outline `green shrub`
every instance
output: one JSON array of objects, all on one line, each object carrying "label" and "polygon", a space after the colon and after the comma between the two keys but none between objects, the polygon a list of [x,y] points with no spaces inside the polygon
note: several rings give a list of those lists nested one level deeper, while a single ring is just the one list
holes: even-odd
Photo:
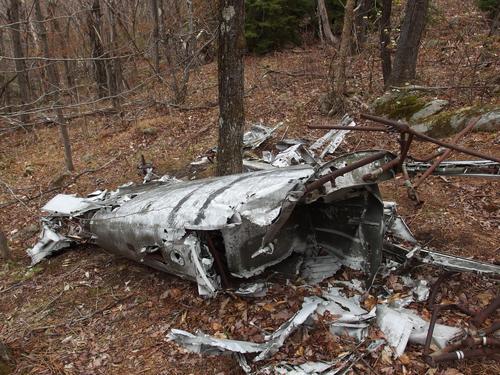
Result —
[{"label": "green shrub", "polygon": [[484,11],[488,12],[490,17],[493,18],[496,13],[500,11],[500,1],[498,0],[476,0],[476,2],[479,8],[483,11]]},{"label": "green shrub", "polygon": [[245,0],[246,11],[245,34],[249,51],[258,53],[262,53],[281,48],[288,44],[296,44],[300,43],[300,32],[315,19],[315,0]]}]

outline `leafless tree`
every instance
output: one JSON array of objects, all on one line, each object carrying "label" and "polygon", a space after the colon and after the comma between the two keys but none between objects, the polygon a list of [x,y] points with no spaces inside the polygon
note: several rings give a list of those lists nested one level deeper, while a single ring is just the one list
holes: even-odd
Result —
[{"label": "leafless tree", "polygon": [[415,79],[416,73],[417,58],[422,37],[426,23],[429,4],[429,0],[408,0],[405,10],[405,15],[403,21],[391,72],[388,81],[390,85],[400,85]]},{"label": "leafless tree", "polygon": [[156,74],[160,74],[160,52],[159,48],[160,44],[160,24],[159,11],[158,0],[151,0],[151,11],[153,19],[153,32],[154,54]]},{"label": "leafless tree", "polygon": [[345,109],[346,101],[346,80],[347,58],[349,54],[351,45],[354,13],[354,6],[355,0],[347,0],[344,17],[343,28],[340,47],[337,61],[331,66],[336,68],[330,70],[330,84],[329,91],[322,100],[321,107],[322,112],[330,114],[339,113]]},{"label": "leafless tree", "polygon": [[366,42],[369,30],[370,22],[370,13],[374,10],[376,6],[377,0],[359,0],[357,5],[355,9],[355,20],[354,18],[355,26],[355,46],[358,52],[362,50]]},{"label": "leafless tree", "polygon": [[226,175],[242,172],[242,155],[244,120],[244,64],[243,57],[245,46],[244,23],[244,0],[220,0],[220,17],[218,60],[219,104],[220,113],[219,118],[219,136],[217,154],[217,175]]},{"label": "leafless tree", "polygon": [[123,80],[122,77],[123,76],[121,62],[119,57],[115,56],[115,54],[118,49],[116,26],[117,22],[115,14],[116,10],[116,4],[114,0],[110,0],[107,4],[109,21],[109,42],[111,53],[107,53],[105,56],[113,58],[106,63],[107,80],[109,91],[109,95],[112,99],[113,106],[116,112],[121,112],[121,101],[119,96]]},{"label": "leafless tree", "polygon": [[[71,147],[67,125],[61,108],[60,95],[60,83],[58,71],[55,63],[48,63],[46,68],[49,85],[49,91],[48,96],[52,98],[54,107],[56,108],[56,115],[64,150],[66,168],[69,172],[74,170]],[[40,39],[40,42],[42,46],[44,57],[48,59],[52,57],[48,41],[47,32],[45,25],[45,21],[40,4],[40,0],[34,0],[34,7],[36,22],[37,33]]]},{"label": "leafless tree", "polygon": [[11,259],[10,250],[8,244],[7,238],[6,237],[0,229],[0,255],[3,259],[8,260],[6,259]]},{"label": "leafless tree", "polygon": [[319,33],[322,39],[326,37],[327,42],[333,45],[338,44],[338,40],[334,35],[331,29],[330,24],[330,19],[329,19],[325,3],[325,0],[318,0],[317,3],[318,14],[319,28]]},{"label": "leafless tree", "polygon": [[23,105],[23,112],[20,117],[21,121],[26,124],[30,122],[30,117],[27,111],[29,109],[29,105],[30,100],[28,72],[24,58],[24,54],[21,39],[20,7],[20,0],[10,0],[10,7],[8,11],[8,18],[11,23],[10,28],[11,32],[12,48],[15,59],[15,64],[21,102]]},{"label": "leafless tree", "polygon": [[[59,20],[57,14],[58,0],[49,0],[47,8],[48,16],[51,20],[53,38],[57,43],[62,56],[64,60],[63,62],[66,81],[68,88],[73,91],[73,95],[76,99],[77,94],[75,89],[74,68],[74,64],[68,60],[68,46],[66,42],[70,38],[69,33],[69,27],[66,28],[65,36],[63,36]],[[67,24],[69,25],[69,21]]]},{"label": "leafless tree", "polygon": [[380,54],[381,58],[382,68],[384,83],[387,84],[391,73],[392,68],[392,64],[390,48],[391,38],[391,22],[392,4],[392,0],[382,0],[382,7],[380,23],[380,37],[379,35],[380,43]]},{"label": "leafless tree", "polygon": [[92,48],[92,57],[96,60],[93,60],[95,79],[97,87],[97,93],[99,98],[104,98],[107,94],[108,87],[106,69],[106,64],[104,60],[99,58],[104,57],[104,47],[102,42],[101,23],[101,19],[102,15],[101,10],[100,0],[92,0],[87,17],[88,29],[88,33]]}]

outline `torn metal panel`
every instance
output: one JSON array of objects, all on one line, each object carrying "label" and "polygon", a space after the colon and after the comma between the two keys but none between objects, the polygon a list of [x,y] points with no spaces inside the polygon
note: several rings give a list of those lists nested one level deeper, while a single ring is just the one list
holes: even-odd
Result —
[{"label": "torn metal panel", "polygon": [[400,240],[414,244],[418,243],[411,231],[404,221],[402,217],[397,214],[397,204],[393,202],[384,201],[384,220],[387,233],[392,236]]},{"label": "torn metal panel", "polygon": [[[319,153],[319,158],[322,159],[328,154],[333,154],[343,141],[345,137],[351,130],[338,130],[332,129],[323,136],[317,140],[310,146],[310,150],[314,151],[319,149],[328,143],[321,153]],[[341,121],[341,126],[353,127],[357,124],[346,114]]]},{"label": "torn metal panel", "polygon": [[172,329],[167,336],[168,339],[177,343],[185,347],[192,352],[204,354],[215,355],[222,354],[226,352],[243,353],[258,353],[262,351],[264,344],[260,344],[251,342],[235,340],[216,338],[199,332],[195,335],[183,330],[176,329]]},{"label": "torn metal panel", "polygon": [[333,255],[323,256],[309,257],[305,258],[301,266],[300,275],[307,283],[312,284],[317,284],[326,279],[331,277],[335,275],[342,265],[337,256]]},{"label": "torn metal panel", "polygon": [[28,255],[31,257],[31,265],[34,265],[38,263],[46,257],[64,248],[70,247],[73,241],[72,241],[66,237],[61,235],[51,228],[48,224],[44,223],[39,238],[40,238],[36,245],[32,248],[27,250]]},{"label": "torn metal panel", "polygon": [[[477,177],[490,178],[500,178],[500,163],[494,161],[484,160],[472,160],[470,161],[444,161],[433,171],[432,175],[451,176]],[[432,163],[422,162],[408,162],[405,163],[408,173],[412,175],[425,172],[431,167]]]},{"label": "torn metal panel", "polygon": [[310,297],[306,297],[300,310],[286,322],[281,325],[273,334],[265,337],[266,341],[266,347],[258,356],[254,358],[254,362],[260,361],[270,357],[278,351],[283,345],[285,340],[315,312],[321,302],[321,298]]},{"label": "torn metal panel", "polygon": [[270,138],[275,131],[283,125],[283,123],[279,123],[279,124],[272,128],[265,126],[261,124],[256,124],[252,125],[250,130],[244,133],[243,140],[244,147],[254,149],[258,147],[268,139]]},{"label": "torn metal panel", "polygon": [[362,308],[361,309],[359,296],[355,296],[348,298],[340,291],[340,288],[330,288],[322,294],[325,300],[318,306],[317,313],[322,315],[326,312],[336,317],[335,321],[329,325],[329,329],[332,334],[337,335],[347,335],[354,338],[359,342],[363,341],[367,336],[370,325],[369,321],[375,318],[375,309],[369,312]]},{"label": "torn metal panel", "polygon": [[[396,309],[382,305],[377,305],[377,323],[391,347],[393,347],[397,358],[403,354],[408,342],[423,345],[425,341],[430,324],[417,315],[413,311],[405,309]],[[433,339],[435,343],[439,348],[443,348],[450,342],[466,334],[462,329],[443,325],[437,324],[433,333]]]},{"label": "torn metal panel", "polygon": [[292,146],[276,155],[270,163],[273,167],[281,168],[294,165],[305,164],[303,163],[313,166],[319,165],[311,152],[302,144],[298,144]]},{"label": "torn metal panel", "polygon": [[453,271],[466,272],[471,272],[483,274],[500,275],[500,266],[493,264],[477,261],[474,260],[433,251],[416,246],[413,248],[408,248],[404,246],[384,241],[384,254],[395,259],[402,263],[410,259],[424,263],[444,268],[445,269]]},{"label": "torn metal panel", "polygon": [[[46,204],[42,208],[41,210],[53,216],[75,216],[83,214],[86,212],[98,209],[102,207],[95,199],[89,198],[80,198],[73,195],[58,194]],[[97,195],[98,198],[101,195]]]},{"label": "torn metal panel", "polygon": [[210,354],[237,353],[243,354],[248,353],[259,353],[252,361],[257,362],[268,358],[278,351],[284,343],[285,340],[315,312],[318,305],[322,300],[319,298],[310,297],[305,299],[301,309],[292,317],[288,321],[284,323],[272,334],[265,337],[265,343],[256,343],[244,341],[217,338],[199,332],[195,335],[185,331],[174,329],[167,335],[168,339],[174,341],[192,351],[197,353]]},{"label": "torn metal panel", "polygon": [[262,297],[266,296],[268,290],[267,285],[266,283],[262,282],[258,282],[254,283],[242,284],[238,289],[234,291],[234,295],[235,294],[241,297]]},{"label": "torn metal panel", "polygon": [[263,369],[258,373],[263,374],[268,374],[291,375],[302,375],[309,374],[313,375],[318,374],[322,374],[326,371],[332,368],[336,364],[331,362],[307,362],[300,365],[292,365],[284,363]]}]

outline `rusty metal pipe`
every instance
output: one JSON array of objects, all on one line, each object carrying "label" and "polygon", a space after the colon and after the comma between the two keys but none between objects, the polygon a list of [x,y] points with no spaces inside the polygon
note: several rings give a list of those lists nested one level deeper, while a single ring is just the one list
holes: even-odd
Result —
[{"label": "rusty metal pipe", "polygon": [[378,168],[374,171],[363,176],[363,180],[366,181],[373,181],[377,179],[382,174],[390,169],[395,167],[401,164],[402,160],[399,156],[398,157],[392,160]]},{"label": "rusty metal pipe", "polygon": [[435,367],[437,363],[454,360],[460,360],[479,357],[498,356],[498,348],[480,348],[478,349],[470,349],[461,351],[457,351],[449,353],[444,353],[434,356],[435,357],[430,356],[426,357],[426,361],[430,366]]},{"label": "rusty metal pipe", "polygon": [[473,322],[476,326],[478,326],[482,324],[488,317],[500,307],[500,296],[497,296],[486,308],[482,310],[474,317]]},{"label": "rusty metal pipe", "polygon": [[380,117],[367,114],[361,114],[362,118],[370,120],[384,124],[392,127],[403,133],[409,133],[420,139],[457,151],[466,154],[488,160],[494,161],[500,163],[500,159],[496,157],[471,150],[465,148],[441,141],[416,131],[411,128],[408,124],[386,119]]},{"label": "rusty metal pipe", "polygon": [[[414,184],[413,186],[415,189],[419,187],[426,178],[439,166],[441,162],[445,160],[453,151],[452,149],[447,149],[442,155],[438,157],[434,163],[426,170]],[[452,139],[452,142],[455,143],[465,136],[469,132],[470,132],[480,119],[479,117],[475,117],[469,121],[469,124]]]},{"label": "rusty metal pipe", "polygon": [[365,131],[375,131],[388,132],[391,130],[390,129],[386,127],[366,126],[352,126],[330,125],[308,125],[309,130],[310,129],[324,129],[333,130],[331,129],[340,130],[344,130]]},{"label": "rusty metal pipe", "polygon": [[364,166],[378,160],[382,158],[386,155],[386,152],[382,151],[376,153],[373,155],[362,159],[348,165],[318,179],[319,180],[314,181],[306,186],[305,192],[308,193],[315,190],[319,188],[328,182],[333,181],[337,178],[360,167]]}]

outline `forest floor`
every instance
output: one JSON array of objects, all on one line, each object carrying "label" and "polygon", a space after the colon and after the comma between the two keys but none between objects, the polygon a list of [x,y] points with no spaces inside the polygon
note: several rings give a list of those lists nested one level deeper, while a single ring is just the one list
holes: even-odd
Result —
[{"label": "forest floor", "polygon": [[[17,131],[1,134],[0,146],[0,207],[4,202],[17,201],[0,211],[0,226],[9,238],[14,260],[0,264],[0,340],[9,346],[15,359],[14,374],[127,374],[240,374],[240,370],[234,358],[201,356],[189,353],[164,338],[171,327],[242,339],[262,340],[262,332],[246,321],[271,332],[298,310],[306,290],[300,285],[274,285],[266,297],[258,299],[243,299],[223,293],[211,300],[199,298],[195,284],[146,268],[93,246],[81,246],[29,268],[30,260],[24,251],[36,242],[41,206],[58,192],[85,194],[98,189],[113,189],[128,181],[142,181],[137,168],[141,154],[154,163],[157,173],[174,175],[181,178],[203,177],[213,172],[193,173],[188,163],[217,143],[217,84],[216,63],[201,66],[192,76],[188,100],[183,108],[161,105],[132,108],[123,119],[110,116],[97,116],[71,121],[70,132],[76,171],[72,176],[62,176],[64,161],[57,128],[53,126],[38,127],[32,132]],[[424,205],[417,209],[408,198],[400,179],[382,184],[384,200],[394,200],[417,238],[424,243],[448,253],[496,263],[500,262],[500,183],[485,179],[430,177],[420,190]],[[418,63],[418,84],[430,86],[475,86],[469,89],[451,89],[437,91],[436,96],[449,100],[452,108],[475,104],[498,104],[498,94],[484,86],[499,81],[499,38],[487,38],[488,29],[484,17],[469,0],[460,2],[460,11],[455,0],[439,0],[433,9]],[[285,124],[261,149],[273,150],[275,142],[283,137],[317,139],[324,131],[307,129],[308,124],[336,124],[340,119],[322,116],[318,110],[320,98],[326,90],[326,80],[333,50],[319,46],[287,49],[264,56],[248,56],[245,60],[247,126],[258,121],[271,126],[281,122]],[[490,359],[462,362],[431,369],[421,360],[421,347],[411,345],[404,356],[396,360],[378,356],[365,359],[379,374],[500,374],[500,364]],[[366,124],[358,117],[361,109],[383,93],[376,35],[372,35],[363,52],[350,58],[348,86],[357,99],[350,112],[358,124]],[[353,345],[318,328],[308,334],[299,331],[289,339],[273,360],[293,359],[297,361],[331,358]],[[464,275],[448,287],[448,298],[484,307],[498,292],[497,285],[478,276]],[[394,136],[350,132],[338,153],[374,148],[398,150]],[[473,133],[464,140],[462,146],[500,156],[500,135],[496,133]],[[133,98],[146,101],[152,98],[167,100],[169,88],[159,83]],[[435,147],[421,143],[410,152],[415,156],[428,154]],[[467,325],[467,318],[453,313],[447,320]],[[367,374],[367,365],[360,362],[352,371]],[[339,278],[348,279],[350,274],[342,272]]]}]

